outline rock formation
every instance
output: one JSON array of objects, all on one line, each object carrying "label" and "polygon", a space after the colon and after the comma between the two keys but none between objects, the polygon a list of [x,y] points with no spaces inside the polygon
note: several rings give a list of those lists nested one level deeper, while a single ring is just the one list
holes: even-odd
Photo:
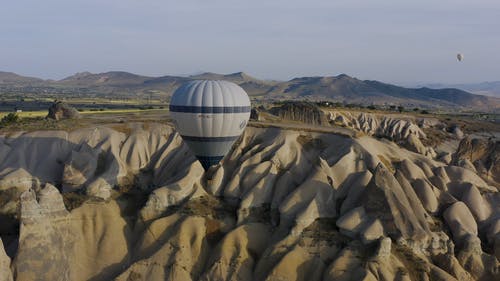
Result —
[{"label": "rock formation", "polygon": [[453,156],[453,164],[458,165],[465,162],[468,163],[468,166],[477,171],[480,176],[487,180],[491,180],[496,182],[500,182],[500,141],[493,139],[483,139],[479,138],[465,137],[461,141],[456,152]]},{"label": "rock formation", "polygon": [[[0,214],[11,214],[18,203],[19,243],[10,267],[15,280],[195,280],[495,280],[499,279],[500,207],[499,183],[493,178],[486,181],[471,169],[449,165],[390,141],[368,135],[355,137],[330,133],[249,126],[222,162],[206,173],[171,126],[159,124],[132,123],[108,125],[71,131],[43,131],[0,136],[0,194],[9,194],[7,202],[0,201]],[[366,131],[388,130],[394,139],[406,139],[410,135],[420,135],[419,127],[387,120]],[[9,259],[0,248],[0,269],[4,269]]]},{"label": "rock formation", "polygon": [[301,121],[299,122],[315,125],[324,125],[328,124],[325,113],[316,105],[312,103],[306,102],[287,102],[282,105],[278,107],[271,108],[270,113],[279,117],[284,120]]},{"label": "rock formation", "polygon": [[0,239],[0,281],[11,281],[13,280],[12,273],[10,269],[10,265],[11,261],[9,257],[7,255],[4,249],[4,247],[1,238]]},{"label": "rock formation", "polygon": [[80,114],[76,109],[72,107],[68,104],[62,101],[56,101],[49,107],[48,112],[47,118],[54,119],[54,120],[69,119],[75,119],[80,118]]}]

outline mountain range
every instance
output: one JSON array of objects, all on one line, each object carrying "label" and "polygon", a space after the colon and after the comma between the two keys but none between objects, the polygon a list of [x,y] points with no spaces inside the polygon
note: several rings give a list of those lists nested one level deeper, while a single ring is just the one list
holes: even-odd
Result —
[{"label": "mountain range", "polygon": [[456,88],[460,89],[476,94],[496,97],[500,99],[500,81],[486,81],[488,82],[472,83],[450,84],[433,83],[431,84],[423,84],[422,86],[433,88]]},{"label": "mountain range", "polygon": [[86,72],[81,72],[57,81],[22,76],[11,72],[0,72],[0,93],[34,94],[64,95],[114,97],[150,97],[164,99],[168,99],[176,88],[186,81],[198,79],[227,80],[236,83],[246,90],[248,94],[255,99],[274,100],[295,99],[318,100],[327,100],[346,103],[357,103],[367,105],[373,104],[382,105],[398,105],[428,108],[450,108],[462,110],[477,110],[498,112],[500,108],[500,98],[473,94],[466,91],[454,88],[448,88],[432,89],[427,87],[413,88],[408,88],[372,80],[361,80],[342,73],[338,76],[316,77],[301,77],[286,81],[270,81],[255,78],[243,72],[228,74],[221,74],[208,72],[190,76],[165,76],[155,77],[145,76],[119,71],[111,71],[97,74]]}]

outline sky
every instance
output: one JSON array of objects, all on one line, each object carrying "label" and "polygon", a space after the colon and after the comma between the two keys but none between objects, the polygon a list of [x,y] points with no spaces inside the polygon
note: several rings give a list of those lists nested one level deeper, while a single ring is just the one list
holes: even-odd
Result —
[{"label": "sky", "polygon": [[[500,80],[500,1],[496,0],[315,0],[184,0],[180,1],[160,0],[17,0],[13,1],[3,0],[0,6],[0,70],[48,79],[61,79],[77,72],[88,71],[95,73],[117,70],[152,76],[193,74],[207,71],[221,73],[245,72],[260,79],[287,80],[296,77],[337,75],[343,73],[359,78],[403,84],[422,83],[465,83]],[[458,62],[455,55],[459,52],[464,54],[464,61]]]}]

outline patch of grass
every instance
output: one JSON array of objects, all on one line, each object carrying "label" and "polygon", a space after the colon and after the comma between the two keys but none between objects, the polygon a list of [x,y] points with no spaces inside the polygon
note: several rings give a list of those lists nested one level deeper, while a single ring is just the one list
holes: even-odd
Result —
[{"label": "patch of grass", "polygon": [[127,281],[134,281],[143,280],[143,276],[141,274],[134,271],[132,271],[129,275],[127,279]]},{"label": "patch of grass", "polygon": [[20,118],[31,118],[40,117],[44,117],[48,114],[47,110],[40,110],[38,111],[24,111],[16,113],[0,113],[0,118],[4,118],[6,116],[11,114],[15,114]]},{"label": "patch of grass", "polygon": [[[446,228],[445,227],[443,223],[439,218],[432,216],[431,215],[432,221],[433,222],[429,224],[429,227],[432,232],[436,232],[441,231]],[[446,233],[449,234],[451,233]]]},{"label": "patch of grass", "polygon": [[422,144],[425,146],[435,147],[444,141],[450,138],[450,136],[445,132],[444,131],[433,128],[423,128],[424,133],[426,134],[426,138],[421,139]]},{"label": "patch of grass", "polygon": [[224,236],[226,234],[222,231],[221,227],[221,223],[217,220],[212,219],[208,218],[205,222],[206,232],[206,238],[209,244],[214,245],[218,243]]},{"label": "patch of grass", "polygon": [[301,144],[305,150],[311,150],[316,149],[321,150],[325,149],[328,145],[318,138],[314,138],[310,135],[309,134],[305,135],[299,135],[297,138],[297,142]]},{"label": "patch of grass", "polygon": [[272,218],[272,211],[270,207],[270,204],[266,203],[261,206],[248,208],[246,211],[247,213],[246,220],[247,224],[249,222],[270,223]]},{"label": "patch of grass", "polygon": [[446,125],[449,128],[456,126],[458,126],[465,134],[469,134],[485,132],[500,132],[500,123],[491,122],[483,120],[479,120],[468,118],[467,119],[463,118],[459,118],[455,117],[456,118],[447,118],[444,120],[442,120]]},{"label": "patch of grass", "polygon": [[326,241],[330,245],[336,244],[341,248],[345,247],[352,239],[344,235],[339,232],[336,226],[336,219],[332,218],[318,218],[303,230],[301,234],[303,238],[313,238],[316,242],[322,241]]},{"label": "patch of grass", "polygon": [[392,172],[390,173],[395,173],[395,171],[394,166],[393,166],[391,161],[384,157],[383,155],[379,154],[377,156],[379,159],[388,170]]},{"label": "patch of grass", "polygon": [[127,136],[130,136],[132,132],[132,128],[126,123],[120,123],[118,124],[114,124],[111,126],[110,127],[114,130],[123,133]]},{"label": "patch of grass", "polygon": [[128,113],[140,112],[149,111],[153,112],[156,111],[165,111],[165,109],[147,108],[142,107],[142,108],[121,109],[107,109],[105,110],[101,108],[102,109],[91,109],[80,112],[82,114],[109,114]]},{"label": "patch of grass", "polygon": [[180,206],[175,207],[181,214],[201,216],[206,218],[215,219],[222,219],[228,216],[235,217],[236,212],[236,208],[215,197],[211,196],[201,196],[201,197],[189,200]]},{"label": "patch of grass", "polygon": [[19,190],[13,187],[12,188],[0,190],[0,207],[1,209],[4,205],[13,200],[16,200],[20,195]]},{"label": "patch of grass", "polygon": [[312,141],[313,139],[311,135],[299,135],[297,138],[297,142],[304,146],[306,144]]},{"label": "patch of grass", "polygon": [[151,130],[151,123],[147,121],[146,121],[142,123],[143,129],[143,130],[147,131]]},{"label": "patch of grass", "polygon": [[9,124],[5,126],[0,126],[1,132],[22,131],[49,130],[63,130],[70,131],[75,129],[84,127],[92,124],[86,122],[79,119],[66,119],[57,121],[50,119],[46,119],[42,117],[34,117],[32,118],[20,118],[17,122]]},{"label": "patch of grass", "polygon": [[20,117],[16,114],[18,113],[10,113],[6,115],[2,117],[2,118],[0,121],[0,127],[2,127],[17,123],[20,121]]},{"label": "patch of grass", "polygon": [[90,197],[84,194],[82,194],[75,192],[65,192],[67,193],[62,193],[63,201],[65,206],[68,211],[70,211],[81,206],[82,204],[90,199]]},{"label": "patch of grass", "polygon": [[408,247],[404,245],[393,244],[392,251],[399,259],[403,264],[405,266],[406,272],[410,277],[411,280],[427,280],[428,272],[429,269],[426,261],[419,257]]}]

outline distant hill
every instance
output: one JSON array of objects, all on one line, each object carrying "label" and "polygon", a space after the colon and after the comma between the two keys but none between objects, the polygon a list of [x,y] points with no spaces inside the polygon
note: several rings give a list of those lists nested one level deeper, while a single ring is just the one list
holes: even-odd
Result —
[{"label": "distant hill", "polygon": [[289,99],[328,100],[347,103],[400,105],[427,108],[452,108],[464,110],[500,111],[500,98],[472,94],[468,92],[454,88],[434,89],[425,87],[419,88],[408,88],[371,80],[362,80],[343,74],[337,76],[319,77],[305,77],[295,78],[289,81],[271,81],[261,80],[242,72],[238,72],[230,74],[220,74],[208,72],[186,77],[174,76],[149,77],[121,71],[112,71],[98,74],[87,72],[77,73],[58,81],[46,80],[22,76],[7,72],[0,72],[0,92],[6,92],[24,94],[70,95],[87,96],[138,97],[144,96],[164,99],[168,100],[174,90],[186,81],[200,79],[227,80],[238,84],[247,91],[249,95],[259,99],[281,100]]},{"label": "distant hill", "polygon": [[455,84],[441,84],[437,83],[431,84],[424,84],[426,87],[439,89],[440,88],[456,88],[460,89],[476,94],[496,97],[500,99],[500,81],[492,81],[488,82],[475,83]]},{"label": "distant hill", "polygon": [[6,72],[0,71],[0,84],[10,84],[31,83],[37,83],[45,81],[42,79],[30,77],[23,76],[10,72]]},{"label": "distant hill", "polygon": [[439,106],[444,107],[480,108],[490,110],[494,110],[499,108],[500,99],[472,94],[462,90],[450,88],[443,89],[417,88],[406,88],[377,81],[365,80],[361,80],[342,74],[341,75],[332,77],[308,77],[296,78],[289,81],[278,84],[270,90],[270,94],[286,97],[307,97],[315,99],[329,99],[343,102],[369,104],[398,104],[414,106],[433,107]]},{"label": "distant hill", "polygon": [[235,83],[254,82],[262,83],[266,83],[266,82],[253,77],[243,72],[239,72],[228,74],[220,74],[208,72],[206,72],[201,74],[189,76],[190,79],[198,79],[219,80],[224,80],[231,81]]},{"label": "distant hill", "polygon": [[104,73],[94,74],[89,72],[85,72],[77,73],[71,76],[65,78],[61,80],[57,81],[57,83],[62,84],[71,85],[94,86],[98,85],[117,86],[125,86],[141,84],[145,81],[153,77],[142,76],[126,72],[116,71],[112,71]]},{"label": "distant hill", "polygon": [[271,88],[273,86],[277,84],[277,82],[266,81],[255,78],[243,72],[238,72],[226,75],[214,73],[207,72],[198,75],[194,75],[189,77],[191,79],[198,79],[219,80],[223,80],[230,81],[239,85],[246,90],[247,93],[252,96],[255,95],[261,95],[267,93]]}]

